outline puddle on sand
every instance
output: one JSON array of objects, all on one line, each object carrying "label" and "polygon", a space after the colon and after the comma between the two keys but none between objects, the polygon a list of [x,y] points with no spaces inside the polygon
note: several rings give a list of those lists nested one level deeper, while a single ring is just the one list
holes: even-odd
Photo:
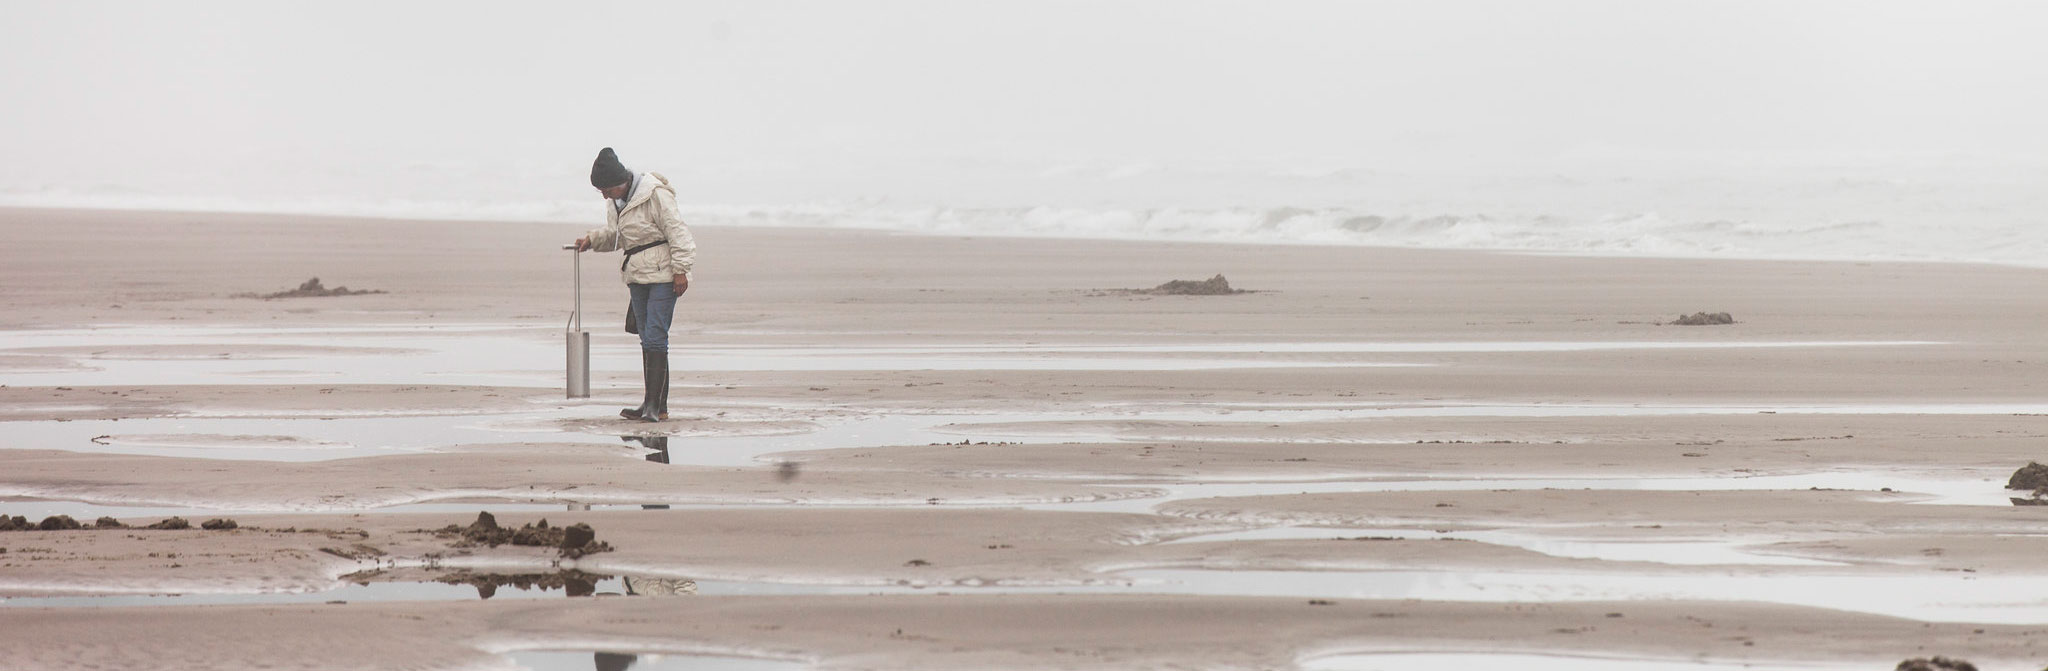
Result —
[{"label": "puddle on sand", "polygon": [[2009,507],[2012,492],[2004,489],[2002,483],[1984,477],[1936,478],[1906,473],[1824,472],[1773,476],[1633,478],[1526,478],[1479,474],[1458,478],[1391,476],[1359,476],[1360,479],[1340,480],[1189,483],[1140,478],[1116,481],[1113,486],[1142,486],[1164,490],[1165,496],[1091,502],[1023,505],[1025,509],[1151,514],[1164,505],[1182,501],[1227,497],[1278,496],[1301,494],[1438,491],[1555,490],[1636,491],[1797,491],[1817,488],[1882,493],[1887,487],[1895,493],[1921,494],[1928,497],[1911,503]]},{"label": "puddle on sand", "polygon": [[1842,563],[1796,557],[1756,554],[1743,551],[1744,546],[1786,540],[1782,538],[1710,539],[1667,541],[1604,541],[1555,538],[1512,531],[1438,531],[1415,529],[1353,529],[1310,527],[1275,527],[1271,528],[1198,535],[1166,541],[1161,545],[1213,542],[1274,540],[1341,540],[1363,538],[1393,538],[1407,540],[1466,540],[1507,547],[1516,547],[1555,557],[1596,559],[1608,561],[1635,561],[1689,566],[1722,565],[1835,566]]},{"label": "puddle on sand", "polygon": [[132,506],[0,497],[0,514],[16,515],[39,521],[49,516],[66,515],[89,524],[100,517],[112,517],[131,526],[145,525],[168,517],[231,517],[235,515],[265,515],[311,513],[461,513],[472,516],[477,512],[485,510],[500,512],[552,512],[565,510],[565,504],[560,502],[523,502],[433,503],[407,504],[370,509],[297,510],[218,508],[162,506]]},{"label": "puddle on sand", "polygon": [[2016,624],[2048,624],[2048,588],[2038,576],[1980,576],[1964,573],[1924,575],[1832,575],[1808,573],[1781,575],[1735,572],[1694,573],[1681,576],[1535,572],[1168,570],[1134,570],[1117,574],[1139,581],[1133,589],[1148,592],[1203,595],[1490,602],[1633,601],[1698,601],[1771,603],[1893,616],[1917,621]]},{"label": "puddle on sand", "polygon": [[[691,433],[689,418],[668,426],[620,425],[609,403],[579,403],[516,413],[409,416],[348,416],[293,418],[194,417],[99,420],[1,422],[0,449],[56,449],[84,452],[250,460],[313,461],[462,445],[510,442],[609,442],[623,431],[683,431],[664,437],[686,442],[691,466],[755,466],[762,455],[779,452],[955,442],[961,436],[988,442],[1035,442],[1054,435],[1064,439],[1151,440],[1174,423],[1267,424],[1372,420],[1386,417],[1603,416],[1744,414],[1760,411],[1762,406],[1653,406],[1532,404],[1380,405],[1345,408],[1236,410],[1220,408],[1149,411],[1130,409],[1020,413],[910,414],[831,408],[699,408],[682,411],[737,413],[716,418],[730,425],[710,433]],[[2016,412],[2048,412],[2048,405],[1774,406],[1772,412],[1820,414],[2010,414]],[[293,438],[256,447],[246,446],[251,437]],[[1130,429],[1130,422],[1161,423],[1164,427]]]},{"label": "puddle on sand", "polygon": [[[1042,413],[1025,420],[969,419],[947,429],[952,433],[969,434],[978,431],[1004,431],[1033,436],[1096,436],[1134,440],[1204,440],[1201,434],[1177,434],[1175,424],[1268,424],[1354,422],[1400,418],[1587,418],[1713,416],[1764,414],[1807,415],[2048,415],[2048,403],[1853,404],[1827,405],[1702,405],[1494,403],[1417,404],[1393,403],[1350,404],[1328,403],[1301,404],[1278,403],[1267,406],[1240,402],[1211,404],[1138,404],[1106,405],[1092,413]],[[1351,439],[1307,439],[1274,433],[1278,442],[1351,442]],[[1225,440],[1259,442],[1258,437],[1230,436]],[[1043,426],[1012,426],[1012,424],[1047,423]],[[1092,425],[1087,422],[1112,423],[1106,426]]]},{"label": "puddle on sand", "polygon": [[[449,584],[434,582],[390,583],[350,584],[333,589],[314,592],[138,594],[79,596],[0,598],[0,607],[92,607],[326,603],[331,602],[438,601],[480,600],[482,592],[489,590],[493,599],[522,599],[561,598],[566,595],[561,587],[552,590],[503,587],[492,590],[466,584]],[[621,593],[618,578],[598,582],[615,593]]]},{"label": "puddle on sand", "polygon": [[[719,467],[765,467],[764,459],[778,453],[860,447],[949,443],[962,434],[960,421],[1028,422],[1095,416],[1086,413],[940,414],[838,414],[815,418],[814,431],[765,435],[622,436],[555,429],[536,429],[536,419],[580,417],[598,410],[580,406],[519,414],[318,419],[174,418],[56,422],[4,422],[9,434],[0,439],[0,448],[63,449],[80,452],[269,461],[315,461],[507,442],[575,442],[615,446],[638,443],[646,462]],[[1801,490],[1813,488],[1876,492],[1886,489],[1928,496],[1913,503],[2009,506],[2011,493],[2002,488],[2004,473],[1974,473],[1964,477],[1933,477],[1917,473],[1845,471],[1766,476],[1664,478],[1526,478],[1478,474],[1454,478],[1355,475],[1349,480],[1301,480],[1191,483],[1121,480],[1105,483],[1119,487],[1145,485],[1168,491],[1164,498],[1025,505],[1028,509],[1150,513],[1163,503],[1198,498],[1344,492],[1570,489],[1611,490]],[[202,505],[110,506],[48,502],[25,507],[7,504],[8,513],[34,517],[65,514],[78,518],[253,512]],[[291,437],[256,448],[179,446],[179,438],[238,436]],[[381,512],[461,511],[474,505],[434,504],[375,508]],[[1030,437],[976,432],[974,440],[1028,442]],[[562,504],[534,504],[533,510],[553,510]],[[148,440],[124,440],[117,436],[149,436]]]},{"label": "puddle on sand", "polygon": [[593,651],[569,652],[547,651],[526,651],[503,654],[521,667],[530,671],[797,671],[811,668],[807,663],[726,656]]},{"label": "puddle on sand", "polygon": [[1787,566],[1841,566],[1841,562],[1749,552],[1744,547],[1785,540],[1781,538],[1709,539],[1666,541],[1595,540],[1549,537],[1513,531],[1475,531],[1444,534],[1438,537],[1469,540],[1495,545],[1521,548],[1553,557],[1593,559],[1608,561],[1631,561],[1694,566],[1725,565]]},{"label": "puddle on sand", "polygon": [[[1359,475],[1361,479],[1193,483],[1124,478],[1103,484],[1114,489],[1141,486],[1166,492],[1160,497],[1036,504],[952,502],[946,505],[1016,507],[1033,510],[1151,514],[1165,504],[1192,499],[1325,493],[1358,493],[1412,491],[1563,490],[1629,491],[1750,491],[1830,489],[1878,493],[1888,488],[1897,493],[1924,495],[1908,503],[2009,507],[2011,495],[1992,474],[1947,479],[1910,473],[1858,472],[1824,472],[1768,476],[1640,478],[1518,478],[1480,474],[1459,478]],[[721,466],[768,467],[763,458],[777,453],[862,445],[912,444],[946,442],[927,425],[930,416],[882,416],[826,425],[815,433],[772,436],[698,437],[561,435],[603,445],[634,445],[644,450],[638,457],[653,463]],[[282,512],[206,506],[201,501],[188,506],[132,506],[37,500],[18,490],[11,501],[0,488],[0,512],[36,518],[63,513],[79,519],[208,514]],[[442,502],[368,508],[336,507],[335,512],[468,512],[483,507],[523,510],[591,509],[572,502],[511,501],[466,503]],[[876,442],[878,433],[895,438],[918,436],[929,440]],[[323,449],[281,460],[311,460],[334,449]],[[801,463],[781,467],[791,474],[800,473]],[[778,504],[754,502],[743,507],[774,507]],[[599,509],[619,509],[618,505],[602,504]],[[286,456],[265,451],[266,457]],[[720,507],[695,504],[681,507]]]},{"label": "puddle on sand", "polygon": [[[36,354],[41,367],[0,371],[0,384],[27,386],[64,385],[251,384],[285,379],[330,384],[389,384],[558,385],[563,332],[552,327],[504,325],[390,326],[312,329],[245,327],[152,328],[122,327],[82,330],[9,331],[0,354]],[[1174,357],[1176,347],[1050,348],[1027,345],[866,347],[694,347],[682,345],[671,350],[671,364],[675,369],[708,372],[770,371],[1003,370],[1206,370],[1247,368],[1420,366],[1432,364],[1342,361],[1310,362],[1254,358]],[[593,370],[629,370],[637,365],[637,343],[623,334],[594,331]],[[1370,352],[1375,350],[1290,350],[1288,344],[1272,343],[1190,350],[1208,353]],[[233,352],[237,347],[269,353],[262,358],[174,356],[199,345],[209,352]],[[162,350],[160,355],[131,354],[117,358],[94,358],[92,348],[150,348]],[[52,347],[79,353],[69,358],[40,352]],[[505,368],[506,362],[530,362],[534,368]]]},{"label": "puddle on sand", "polygon": [[[1934,341],[1485,341],[1463,342],[1354,342],[1269,342],[1166,345],[1152,344],[1122,345],[1032,345],[998,348],[972,346],[954,347],[950,351],[997,352],[1158,353],[1322,353],[1337,354],[1360,353],[1503,353],[1600,351],[1615,350],[1805,348],[1918,346],[1948,344]],[[882,351],[903,351],[911,348],[867,348]],[[928,351],[934,348],[924,347],[917,350]]]},{"label": "puddle on sand", "polygon": [[[621,440],[641,437],[616,435],[619,431],[663,430],[662,426],[632,424],[616,419],[613,405],[572,407],[513,414],[312,418],[150,418],[146,419],[1,422],[0,449],[50,449],[99,454],[124,454],[237,460],[316,461],[508,442],[569,442],[619,445]],[[653,436],[678,443],[690,466],[758,466],[763,455],[779,452],[948,442],[956,438],[936,428],[951,422],[977,420],[1032,421],[1034,414],[911,415],[887,414],[849,416],[842,411],[790,412],[791,418],[809,422],[812,430],[763,432],[744,426],[721,434]],[[246,438],[260,436],[293,438],[293,442],[273,441],[263,447],[197,446],[204,436]],[[586,432],[562,427],[559,420],[593,417],[609,419]],[[777,415],[765,414],[751,419],[776,419]],[[127,436],[147,436],[141,441]]]},{"label": "puddle on sand", "polygon": [[[27,386],[57,385],[248,384],[284,379],[331,384],[549,384],[558,382],[562,332],[554,328],[515,325],[459,324],[302,328],[232,327],[112,327],[95,329],[10,331],[0,354],[35,354],[40,362],[57,355],[63,365],[0,372],[0,384]],[[1555,342],[1340,342],[1318,343],[1279,342],[1123,345],[919,345],[875,347],[680,346],[671,351],[671,365],[680,370],[706,371],[1070,370],[1203,370],[1247,368],[1417,366],[1434,364],[1275,359],[1271,355],[1321,355],[1570,352],[1625,350],[1886,347],[1941,344],[1921,341],[1693,341],[1563,341]],[[637,348],[629,336],[598,331],[592,351],[594,369],[632,369]],[[95,358],[92,349],[153,348],[158,354],[131,353],[115,358]],[[212,356],[239,348],[266,353],[263,357]],[[202,358],[178,354],[197,347],[211,354]],[[62,348],[75,356],[41,354],[44,348]],[[505,362],[530,362],[536,367],[505,369]]]},{"label": "puddle on sand", "polygon": [[[495,429],[491,422],[532,417],[529,413],[497,415],[395,416],[285,419],[251,418],[149,418],[114,420],[24,421],[0,423],[6,434],[0,438],[0,449],[50,449],[101,454],[125,454],[213,459],[279,461],[317,461],[408,452],[423,452],[435,447],[540,440],[552,442],[604,442],[616,440],[605,436],[559,432],[536,438],[532,433]],[[199,445],[196,436],[284,436],[296,441],[261,446]],[[148,436],[149,440],[128,440],[126,436]]]},{"label": "puddle on sand", "polygon": [[[560,362],[562,349],[559,331],[551,339],[544,328],[480,325],[309,328],[215,327],[177,328],[122,327],[84,330],[19,331],[4,333],[9,350],[60,347],[75,350],[102,347],[151,347],[188,348],[199,345],[231,352],[237,346],[278,353],[264,358],[139,358],[95,359],[86,354],[74,359],[91,370],[57,373],[0,374],[0,382],[18,386],[69,385],[257,384],[282,380],[345,384],[490,384],[559,382],[559,373],[549,376],[552,367],[500,373],[504,361]],[[366,354],[360,346],[405,350],[401,353]]]},{"label": "puddle on sand", "polygon": [[[1537,572],[1170,570],[1144,569],[1105,574],[1098,583],[1082,585],[857,585],[695,580],[692,591],[679,588],[676,580],[603,577],[582,588],[595,597],[641,594],[651,598],[701,595],[1043,594],[1140,594],[1517,603],[1610,601],[1691,601],[1771,603],[1891,616],[1920,621],[2001,624],[2048,624],[2048,593],[2035,576],[1915,575],[1833,575],[1806,573],[1785,575],[1733,572],[1678,575],[1626,575]],[[27,597],[0,600],[0,607],[86,607],[171,605],[313,603],[364,601],[478,600],[485,593],[474,585],[431,582],[395,582],[345,586],[327,591],[304,593],[214,594]],[[558,598],[559,592],[499,588],[491,592],[491,598]]]},{"label": "puddle on sand", "polygon": [[1303,660],[1298,667],[1304,671],[1413,671],[1417,669],[1514,669],[1518,671],[1846,671],[1868,667],[1837,664],[1829,665],[1810,665],[1787,663],[1652,659],[1556,654],[1433,652],[1388,652],[1334,655]]},{"label": "puddle on sand", "polygon": [[848,595],[935,593],[939,588],[902,585],[863,585],[715,580],[563,573],[508,575],[481,572],[470,574],[449,572],[445,577],[453,582],[413,580],[344,583],[332,589],[309,592],[131,594],[17,597],[0,597],[0,607],[80,607],[181,606],[237,604],[290,604],[348,602],[438,601],[468,601],[492,599],[597,598],[626,596],[659,598],[698,595]]}]

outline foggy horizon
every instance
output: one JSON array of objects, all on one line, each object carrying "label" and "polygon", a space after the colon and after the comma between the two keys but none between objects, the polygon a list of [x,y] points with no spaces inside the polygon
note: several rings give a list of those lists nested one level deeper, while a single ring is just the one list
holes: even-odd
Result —
[{"label": "foggy horizon", "polygon": [[642,3],[606,12],[546,5],[209,3],[190,4],[20,3],[0,33],[10,105],[0,112],[10,164],[0,188],[24,190],[94,183],[168,193],[297,195],[309,180],[359,181],[365,196],[407,193],[406,172],[430,173],[436,188],[462,188],[464,179],[519,179],[539,197],[583,198],[582,174],[598,147],[615,146],[631,166],[688,178],[687,197],[721,203],[847,197],[843,182],[875,198],[937,196],[916,182],[956,173],[1113,178],[1151,171],[1242,171],[1315,176],[1349,170],[1466,175],[1664,172],[1714,175],[1754,166],[1806,170],[1890,168],[1922,176],[1972,164],[2037,165],[2048,145],[2037,120],[2047,117],[2048,45],[2034,39],[2048,9],[2028,3],[1653,3],[1576,1],[1408,3]]},{"label": "foggy horizon", "polygon": [[665,173],[698,223],[851,227],[950,233],[1525,249],[1590,253],[1956,260],[2048,265],[2048,137],[2039,120],[2048,117],[2048,6],[2016,2],[1467,2],[631,3],[598,10],[541,4],[23,3],[0,32],[10,104],[1,109],[0,205],[588,222],[603,215],[586,177],[598,148],[613,146],[630,169]]}]

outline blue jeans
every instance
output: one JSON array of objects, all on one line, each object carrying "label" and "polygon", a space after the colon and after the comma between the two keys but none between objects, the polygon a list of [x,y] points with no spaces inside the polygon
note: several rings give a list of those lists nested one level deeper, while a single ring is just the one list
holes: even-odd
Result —
[{"label": "blue jeans", "polygon": [[672,322],[677,296],[671,283],[629,284],[632,311],[639,317],[639,335],[643,350],[654,352],[666,352],[668,348],[668,335]]}]

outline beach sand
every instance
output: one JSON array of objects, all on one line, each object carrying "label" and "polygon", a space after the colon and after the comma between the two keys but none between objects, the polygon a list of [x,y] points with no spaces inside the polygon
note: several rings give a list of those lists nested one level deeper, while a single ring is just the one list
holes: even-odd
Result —
[{"label": "beach sand", "polygon": [[[592,399],[565,399],[561,385],[573,226],[290,216],[0,209],[0,515],[117,517],[123,528],[0,532],[0,669],[517,668],[505,654],[537,650],[758,657],[829,669],[1290,668],[1353,653],[1491,653],[1669,662],[1868,669],[1939,654],[1998,670],[2048,664],[2048,506],[2012,506],[2006,476],[2048,453],[2048,353],[2040,333],[2048,271],[1983,265],[1603,258],[1368,248],[923,236],[849,230],[697,227],[701,264],[675,319],[673,420],[649,426],[615,419],[639,397],[634,340],[617,329],[625,297],[610,254],[583,257],[585,324],[596,344]],[[505,526],[588,524],[611,551],[572,556],[551,547],[475,544],[434,530],[468,526],[485,510]],[[1248,294],[1176,297],[1129,291],[1220,274]],[[552,585],[592,578],[593,589],[436,591],[492,574]],[[380,294],[262,300],[310,279]],[[673,598],[583,596],[633,590],[624,580],[699,586]],[[143,529],[170,517],[236,520],[236,529]],[[1696,311],[1733,313],[1732,326],[1665,325]]]}]

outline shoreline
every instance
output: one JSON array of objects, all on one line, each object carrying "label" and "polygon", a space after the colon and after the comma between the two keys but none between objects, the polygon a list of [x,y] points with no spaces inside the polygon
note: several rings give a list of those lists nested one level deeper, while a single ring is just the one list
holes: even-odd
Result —
[{"label": "shoreline", "polygon": [[[561,332],[570,304],[564,225],[0,209],[0,308],[0,515],[36,506],[117,517],[131,529],[0,531],[0,627],[43,643],[0,650],[0,666],[83,668],[90,663],[236,669],[321,662],[450,670],[504,663],[504,650],[749,651],[826,668],[1290,668],[1317,656],[1418,646],[1438,651],[1870,666],[1938,653],[1996,668],[2038,668],[2048,612],[2000,588],[2041,579],[2048,506],[2010,506],[2003,476],[2039,454],[2048,423],[2039,322],[2048,270],[1976,265],[1557,257],[1436,250],[911,235],[831,229],[701,227],[699,280],[677,313],[674,420],[640,425],[613,415],[637,395],[636,340],[613,330],[622,301],[608,257],[584,259],[586,325],[594,330],[592,399],[563,399]],[[470,524],[484,510],[506,525],[588,523],[612,550],[568,558],[551,547],[461,545],[430,530]],[[562,569],[612,576],[591,589],[631,591],[623,580],[701,580],[697,594],[595,598],[543,591],[576,580]],[[4,600],[155,591],[286,598],[246,605]],[[1121,292],[1221,273],[1249,295],[1167,296]],[[236,530],[142,530],[157,520],[123,506],[239,519]],[[307,278],[386,294],[270,300],[231,297],[293,286]],[[1700,310],[1733,312],[1731,326],[1664,326],[1661,321]],[[328,603],[323,591],[359,582],[362,602]],[[82,284],[80,268],[120,270]]]},{"label": "shoreline", "polygon": [[[1258,238],[1165,240],[1157,237],[1024,234],[1007,235],[999,231],[924,230],[881,226],[827,226],[812,224],[741,225],[715,222],[690,224],[697,227],[836,232],[860,232],[897,235],[1145,244],[1152,243],[1266,247],[1349,247],[1366,249],[1511,255],[1595,260],[1620,259],[1869,265],[1878,264],[1982,266],[2030,270],[2048,270],[2048,258],[2030,262],[1981,259],[1928,259],[1840,256],[1755,255],[1696,253],[1603,252],[1587,250],[1441,246],[1319,240],[1289,240]],[[447,224],[489,224],[554,226],[584,230],[603,224],[601,212],[592,212],[591,223],[508,217],[428,217],[397,213],[385,215],[259,210],[218,210],[141,207],[80,207],[0,204],[0,222],[10,218],[7,213],[91,213],[114,215],[247,218],[261,220],[300,218],[333,222],[417,222]],[[945,210],[952,208],[934,206],[926,209]],[[1028,208],[986,208],[991,209],[1032,209]]]}]

